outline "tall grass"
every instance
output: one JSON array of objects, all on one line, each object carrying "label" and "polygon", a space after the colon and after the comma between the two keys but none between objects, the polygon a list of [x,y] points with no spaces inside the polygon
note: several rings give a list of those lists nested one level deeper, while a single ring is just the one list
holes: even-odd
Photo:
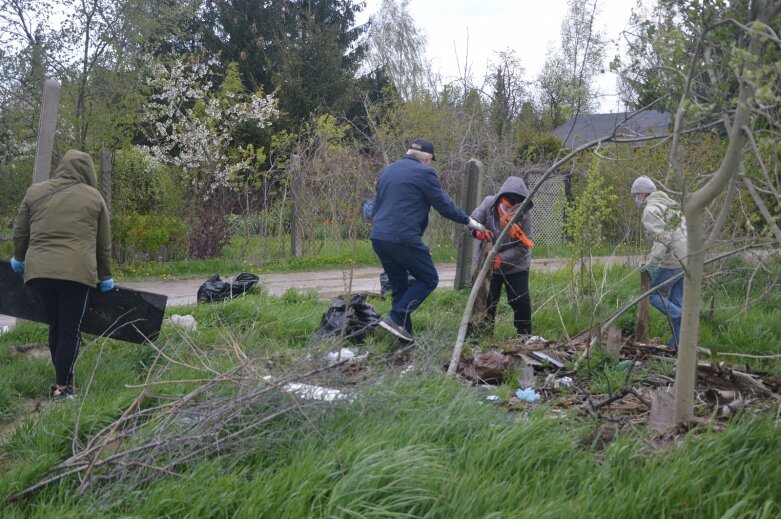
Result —
[{"label": "tall grass", "polygon": [[[196,461],[150,486],[139,488],[100,482],[83,496],[74,495],[79,482],[74,476],[46,487],[22,503],[3,509],[2,517],[546,517],[777,517],[781,512],[781,491],[773,482],[781,477],[780,433],[774,417],[754,416],[750,410],[734,419],[723,431],[702,428],[671,443],[639,429],[620,432],[575,414],[541,405],[530,411],[511,412],[484,401],[485,394],[441,376],[441,367],[449,357],[467,291],[437,290],[414,315],[419,344],[412,369],[403,374],[382,359],[397,344],[379,331],[352,349],[373,352],[363,372],[373,384],[347,379],[331,380],[359,389],[353,404],[328,407],[277,432],[276,440]],[[86,343],[76,368],[80,399],[73,403],[46,403],[11,432],[0,433],[0,499],[42,479],[50,468],[70,456],[74,441],[81,443],[122,414],[139,390],[124,386],[142,382],[156,352],[150,348],[99,339]],[[192,313],[200,324],[196,332],[185,335],[167,326],[157,343],[178,364],[163,362],[168,381],[201,377],[210,370],[223,371],[237,362],[232,345],[237,343],[248,356],[270,360],[265,369],[276,375],[307,352],[315,359],[324,351],[311,340],[327,305],[312,294],[290,292],[278,298],[259,293],[230,302],[176,309],[176,313]],[[717,297],[712,316],[703,317],[702,340],[717,351],[770,352],[781,336],[779,291],[763,292],[775,282],[773,275],[755,278],[753,295],[763,294],[763,303],[742,311],[746,284],[733,281],[746,273],[738,269],[727,284],[711,283],[704,298]],[[565,273],[535,274],[531,279],[535,333],[558,340],[588,326],[593,314],[604,315],[636,294],[636,274],[622,267],[603,271],[608,281],[597,294],[574,302],[568,295],[571,281]],[[45,340],[45,327],[29,322],[0,337],[0,421],[19,420],[25,399],[43,400],[54,373],[48,360],[10,355],[14,345]],[[502,302],[494,338],[471,341],[470,348],[483,349],[514,335],[511,311]],[[606,363],[585,374],[594,392],[618,385],[624,374]],[[172,384],[157,391],[157,400],[180,395],[192,384]],[[666,322],[652,310],[651,334],[665,338]],[[778,362],[752,360],[764,369],[777,369]],[[371,300],[381,313],[388,311],[389,301]]]}]

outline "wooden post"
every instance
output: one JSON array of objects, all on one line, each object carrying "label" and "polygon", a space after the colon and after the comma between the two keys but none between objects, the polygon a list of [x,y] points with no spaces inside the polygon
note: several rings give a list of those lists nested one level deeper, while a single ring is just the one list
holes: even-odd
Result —
[{"label": "wooden post", "polygon": [[[635,339],[639,342],[646,342],[648,337],[649,305],[648,297],[644,297],[639,303],[635,328]],[[640,294],[647,292],[650,288],[650,277],[648,273],[642,271],[641,275],[640,290]]]},{"label": "wooden post", "polygon": [[621,329],[617,325],[613,324],[608,329],[608,338],[607,343],[605,347],[607,353],[612,357],[618,359],[620,355],[620,351],[622,346],[622,338]]},{"label": "wooden post", "polygon": [[301,224],[302,219],[300,214],[301,208],[303,181],[301,171],[301,158],[297,155],[292,155],[291,160],[290,169],[292,178],[291,181],[291,197],[292,201],[291,220],[291,253],[293,257],[301,257],[303,254],[303,248],[302,244],[303,240]]},{"label": "wooden post", "polygon": [[[483,163],[476,159],[470,159],[465,166],[465,176],[461,195],[461,207],[468,215],[476,208],[482,191]],[[471,273],[476,240],[472,239],[459,229],[456,235],[457,261],[454,282],[454,289],[461,289],[471,282]]]},{"label": "wooden post", "polygon": [[56,80],[52,79],[48,79],[44,81],[42,107],[40,116],[34,170],[33,183],[39,183],[49,179],[50,177],[53,147],[56,132],[59,98],[60,100],[60,83]]},{"label": "wooden post", "polygon": [[112,153],[105,149],[101,149],[100,154],[100,171],[101,175],[100,180],[100,191],[103,197],[110,214],[112,209],[112,181],[111,177],[112,171]]}]

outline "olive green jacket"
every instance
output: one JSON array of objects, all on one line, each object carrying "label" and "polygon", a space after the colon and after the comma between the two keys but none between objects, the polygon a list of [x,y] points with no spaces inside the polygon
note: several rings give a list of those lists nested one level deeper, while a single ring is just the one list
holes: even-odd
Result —
[{"label": "olive green jacket", "polygon": [[109,213],[101,195],[96,189],[97,181],[92,159],[87,153],[70,149],[65,155],[56,169],[54,178],[31,186],[26,193],[14,222],[13,232],[14,256],[17,260],[25,262],[24,282],[39,278],[48,278],[74,281],[93,287],[100,281],[111,278],[111,246]]}]

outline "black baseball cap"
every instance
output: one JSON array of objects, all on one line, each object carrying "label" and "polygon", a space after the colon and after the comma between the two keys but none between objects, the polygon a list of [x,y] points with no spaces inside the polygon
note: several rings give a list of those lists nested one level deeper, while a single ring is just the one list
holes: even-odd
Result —
[{"label": "black baseball cap", "polygon": [[432,160],[436,160],[434,156],[434,150],[433,145],[430,141],[423,139],[417,139],[411,143],[410,148],[427,153],[430,153],[432,156]]}]

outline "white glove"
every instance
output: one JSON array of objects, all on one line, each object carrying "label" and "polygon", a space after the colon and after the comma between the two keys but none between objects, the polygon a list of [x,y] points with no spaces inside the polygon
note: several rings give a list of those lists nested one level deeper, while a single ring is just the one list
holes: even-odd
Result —
[{"label": "white glove", "polygon": [[486,232],[486,227],[474,219],[470,217],[467,224],[468,228],[472,229],[472,230],[484,233]]}]

